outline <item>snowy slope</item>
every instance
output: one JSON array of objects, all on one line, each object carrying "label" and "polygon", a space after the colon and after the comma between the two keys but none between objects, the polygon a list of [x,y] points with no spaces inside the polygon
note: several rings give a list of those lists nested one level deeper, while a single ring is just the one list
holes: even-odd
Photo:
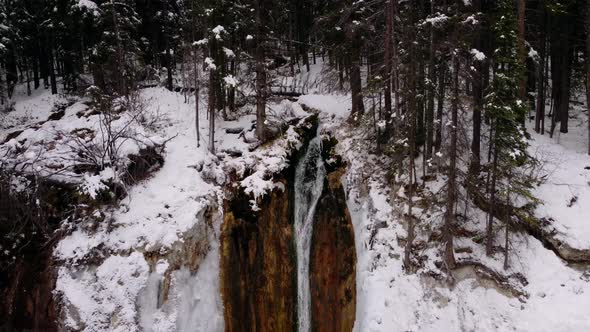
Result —
[{"label": "snowy slope", "polygon": [[[341,123],[348,114],[339,96],[303,96],[300,101],[325,112],[324,125],[338,134],[340,153],[346,157],[350,167],[344,179],[347,189],[349,207],[354,225],[358,261],[357,272],[357,313],[355,331],[590,331],[588,312],[590,305],[590,274],[587,270],[570,267],[552,252],[544,248],[539,241],[527,235],[513,235],[511,241],[513,249],[510,256],[511,268],[503,272],[501,257],[487,258],[482,247],[467,239],[457,239],[456,247],[471,247],[471,255],[457,255],[478,259],[494,270],[507,275],[524,275],[528,282],[520,288],[525,296],[516,296],[495,284],[482,279],[470,269],[460,269],[454,272],[455,283],[452,287],[444,281],[435,280],[427,274],[436,269],[431,262],[437,260],[438,250],[426,247],[423,252],[431,261],[415,274],[407,275],[402,268],[403,247],[398,240],[407,237],[401,213],[404,205],[397,198],[398,193],[391,190],[386,183],[387,164],[370,153],[370,143],[363,139],[364,133]],[[555,143],[546,142],[545,151],[560,151],[567,161],[561,168],[575,169],[574,174],[565,175],[569,182],[575,181],[580,185],[577,194],[587,194],[589,186],[580,186],[588,179],[576,167],[588,162],[589,158]],[[590,229],[580,204],[580,210],[561,216],[572,232],[580,232],[578,239],[589,239],[583,235]],[[546,194],[544,211],[559,211],[559,204],[565,204],[564,196],[553,194],[554,186],[543,185],[536,192]],[[427,213],[418,227],[423,230],[440,221],[441,211],[434,211],[429,218]],[[481,228],[485,215],[475,209],[466,219],[474,226]],[[549,181],[561,181],[556,173],[549,174]],[[433,182],[434,192],[440,186]],[[572,233],[564,233],[566,238]]]},{"label": "snowy slope", "polygon": [[[171,331],[176,329],[176,325],[195,311],[208,314],[201,324],[207,324],[210,331],[220,330],[223,325],[221,302],[217,286],[218,265],[216,239],[220,221],[214,217],[212,226],[206,216],[207,210],[216,209],[220,188],[215,182],[205,181],[196,166],[200,164],[218,177],[218,182],[223,183],[223,173],[203,144],[197,149],[193,105],[185,104],[181,95],[159,88],[142,90],[142,97],[149,101],[149,112],[158,113],[165,125],[158,134],[167,140],[164,165],[153,177],[131,188],[127,197],[108,217],[112,222],[99,224],[97,229],[90,230],[79,228],[59,242],[55,252],[56,258],[63,262],[59,270],[56,291],[64,304],[64,326],[87,331],[131,331],[138,330]],[[187,253],[185,245],[190,249],[205,250],[196,259],[205,267],[195,275],[185,268],[175,272],[185,255],[189,257],[198,253]],[[169,304],[158,308],[158,294],[166,273],[170,274]],[[206,294],[208,299],[207,309],[197,301]],[[96,266],[87,259],[97,256],[100,263]],[[147,262],[148,256],[161,257],[154,262]],[[177,316],[178,310],[189,311],[186,315]],[[184,291],[187,287],[207,292]],[[138,325],[137,316],[141,317]]]},{"label": "snowy slope", "polygon": [[[204,142],[209,135],[205,114],[201,114],[201,147],[197,147],[194,112],[194,104],[185,104],[183,95],[160,88],[150,88],[141,91],[141,97],[148,102],[148,112],[160,115],[162,123],[156,135],[166,142],[163,167],[151,177],[130,188],[128,195],[114,210],[107,210],[107,222],[102,222],[94,227],[78,227],[58,243],[54,255],[61,262],[55,291],[62,304],[64,327],[87,331],[223,331],[223,320],[219,286],[219,232],[222,220],[223,185],[227,184],[226,175],[235,174],[244,178],[240,183],[254,198],[252,205],[256,208],[256,199],[263,195],[275,185],[268,175],[279,172],[289,164],[288,157],[292,149],[299,149],[303,144],[291,126],[275,142],[253,149],[237,134],[225,134],[226,129],[242,128],[245,136],[252,138],[253,115],[244,115],[233,121],[218,121],[216,128],[216,154],[209,153]],[[282,121],[305,118],[309,115],[299,106],[288,101],[270,105],[269,121]]]},{"label": "snowy slope", "polygon": [[570,132],[566,134],[559,133],[557,128],[554,138],[550,138],[548,132],[543,135],[537,134],[531,129],[533,136],[530,149],[533,155],[544,163],[540,175],[547,177],[545,182],[535,191],[535,195],[544,202],[537,210],[537,216],[544,218],[551,219],[551,225],[557,232],[558,239],[569,244],[573,248],[590,250],[590,217],[588,210],[590,203],[590,158],[587,154],[587,123],[588,119],[583,107],[576,105],[572,111],[572,116],[570,120]]}]

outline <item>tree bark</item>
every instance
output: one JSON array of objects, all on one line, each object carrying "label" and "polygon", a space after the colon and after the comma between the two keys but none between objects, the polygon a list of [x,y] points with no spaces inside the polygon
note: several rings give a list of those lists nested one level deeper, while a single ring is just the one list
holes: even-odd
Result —
[{"label": "tree bark", "polygon": [[264,142],[266,139],[266,93],[266,70],[264,60],[265,55],[264,44],[264,29],[262,21],[262,14],[264,4],[264,0],[256,0],[255,4],[256,40],[256,48],[255,52],[256,70],[256,81],[255,85],[256,91],[256,135],[259,140]]},{"label": "tree bark", "polygon": [[56,76],[54,68],[54,61],[55,61],[54,57],[53,48],[50,46],[48,50],[49,52],[49,60],[48,58],[49,64],[49,71],[51,88],[51,92],[52,94],[56,94],[58,93],[57,89],[57,85]]},{"label": "tree bark", "polygon": [[518,0],[518,53],[520,65],[523,70],[520,74],[519,81],[519,99],[524,102],[526,102],[526,86],[527,82],[526,67],[526,58],[525,35],[525,27],[526,5],[526,0]]},{"label": "tree bark", "polygon": [[439,65],[438,88],[438,100],[436,118],[437,122],[436,123],[434,150],[439,153],[442,143],[442,120],[444,104],[445,86],[445,73],[444,64]]},{"label": "tree bark", "polygon": [[495,203],[496,197],[495,193],[496,189],[497,171],[498,158],[498,154],[494,143],[490,144],[494,144],[493,151],[493,162],[491,179],[490,198],[490,208],[488,220],[486,227],[486,255],[491,256],[493,252],[493,224]]},{"label": "tree bark", "polygon": [[209,120],[209,141],[208,148],[211,153],[215,153],[215,120],[216,98],[216,88],[215,90],[216,82],[215,73],[213,69],[210,69],[209,76],[209,83],[208,100],[209,116],[208,114]]},{"label": "tree bark", "polygon": [[[481,159],[481,129],[482,113],[484,101],[484,88],[483,84],[484,72],[488,70],[487,65],[483,64],[486,59],[482,60],[475,60],[474,66],[476,69],[473,79],[473,127],[471,147],[471,156],[469,172],[472,180],[479,174]],[[479,25],[475,38],[475,48],[480,51],[482,50],[482,31],[483,27]],[[474,2],[477,12],[481,12],[481,1],[478,0]]]},{"label": "tree bark", "polygon": [[386,8],[387,13],[386,18],[385,48],[384,57],[385,70],[384,79],[384,104],[385,112],[384,117],[386,122],[385,133],[385,137],[390,137],[392,106],[391,86],[392,84],[392,70],[391,66],[392,54],[392,42],[393,8],[393,0],[388,0]]},{"label": "tree bark", "polygon": [[[426,126],[425,151],[425,160],[428,160],[432,158],[434,139],[434,113],[436,89],[435,53],[434,42],[434,28],[431,24],[429,28],[430,30],[428,72],[428,98],[425,116]],[[434,13],[435,9],[435,2],[431,1],[431,13]]]},{"label": "tree bark", "polygon": [[545,132],[542,129],[542,123],[545,116],[545,73],[546,49],[546,14],[544,11],[542,14],[541,29],[539,41],[539,54],[540,60],[538,72],[537,89],[537,101],[536,105],[535,126],[535,132],[540,133]]},{"label": "tree bark", "polygon": [[126,85],[124,73],[124,66],[125,62],[124,57],[125,57],[122,43],[119,28],[119,23],[114,0],[111,0],[111,7],[113,23],[114,30],[115,34],[117,51],[117,60],[116,58],[117,66],[117,82],[116,91],[121,94],[127,95]]},{"label": "tree bark", "polygon": [[453,269],[456,264],[454,255],[453,240],[453,225],[455,217],[454,209],[457,201],[456,175],[457,167],[457,146],[458,114],[459,92],[459,77],[460,63],[457,55],[453,55],[453,64],[454,68],[453,77],[453,96],[451,108],[451,119],[452,125],[450,134],[449,165],[446,206],[443,234],[444,250],[444,260],[448,269]]},{"label": "tree bark", "polygon": [[586,91],[588,123],[588,153],[590,156],[590,0],[587,0],[586,3],[586,60]]}]

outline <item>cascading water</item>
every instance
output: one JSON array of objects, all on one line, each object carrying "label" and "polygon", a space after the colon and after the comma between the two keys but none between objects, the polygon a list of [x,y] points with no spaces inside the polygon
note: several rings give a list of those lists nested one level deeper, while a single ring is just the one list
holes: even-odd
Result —
[{"label": "cascading water", "polygon": [[306,332],[310,331],[311,319],[311,302],[309,273],[310,249],[313,226],[313,219],[316,205],[322,193],[326,172],[322,158],[321,151],[321,139],[318,128],[318,136],[311,140],[308,146],[304,156],[299,162],[296,169],[295,180],[295,204],[294,219],[295,238],[297,261],[297,289],[298,327],[298,332]]}]

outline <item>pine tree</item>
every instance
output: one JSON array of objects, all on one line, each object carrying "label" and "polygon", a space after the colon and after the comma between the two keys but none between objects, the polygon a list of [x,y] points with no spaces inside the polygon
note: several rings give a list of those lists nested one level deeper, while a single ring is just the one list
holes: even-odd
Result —
[{"label": "pine tree", "polygon": [[120,95],[127,95],[129,91],[135,88],[135,81],[140,60],[137,39],[137,29],[139,22],[138,15],[133,4],[109,0],[100,5],[100,13],[96,23],[102,33],[99,41],[92,52],[92,61],[94,68],[93,72],[95,84],[102,88],[106,92],[111,93],[115,92]]},{"label": "pine tree", "polygon": [[[490,138],[490,142],[493,159],[490,169],[491,183],[489,190],[489,217],[486,232],[486,250],[488,255],[493,255],[493,219],[499,215],[498,205],[512,195],[517,195],[526,199],[532,199],[530,192],[530,180],[521,170],[535,161],[527,152],[526,132],[523,123],[527,110],[526,102],[519,98],[518,84],[524,69],[517,56],[518,49],[517,22],[512,1],[502,0],[497,3],[497,10],[493,28],[496,44],[496,48],[493,55],[494,75],[489,88],[485,97],[485,115],[492,127],[493,134]],[[509,212],[503,216],[507,228],[510,223]]]}]

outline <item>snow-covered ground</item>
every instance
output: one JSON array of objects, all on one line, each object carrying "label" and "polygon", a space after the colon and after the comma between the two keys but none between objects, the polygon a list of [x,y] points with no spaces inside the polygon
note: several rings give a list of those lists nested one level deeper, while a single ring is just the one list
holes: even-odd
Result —
[{"label": "snow-covered ground", "polygon": [[[343,124],[341,120],[347,117],[349,110],[342,101],[346,96],[302,96],[299,101],[324,112],[324,125],[337,133],[340,151],[350,165],[344,179],[347,187],[348,202],[354,226],[358,261],[357,270],[357,314],[354,331],[590,331],[590,273],[588,269],[572,268],[532,237],[524,234],[512,234],[511,239],[510,269],[503,271],[501,256],[487,258],[482,247],[469,239],[457,239],[456,247],[469,247],[473,252],[468,255],[458,254],[459,258],[466,256],[482,261],[493,270],[508,276],[524,275],[527,281],[519,286],[523,296],[515,296],[491,282],[487,282],[468,270],[455,271],[455,285],[450,287],[445,281],[438,281],[423,274],[435,268],[430,262],[415,274],[406,274],[402,267],[403,247],[398,240],[405,238],[407,234],[401,215],[404,205],[387,185],[387,165],[370,152],[372,142],[363,141],[363,134]],[[563,233],[568,240],[573,232],[580,232],[571,239],[590,239],[586,234],[590,229],[588,214],[583,212],[583,203],[568,212],[566,205],[572,192],[553,191],[561,186],[554,183],[564,181],[577,185],[575,194],[590,199],[589,172],[583,166],[590,165],[590,158],[580,152],[581,145],[577,146],[578,151],[534,135],[531,148],[557,153],[566,163],[553,162],[562,173],[553,172],[548,175],[548,181],[536,191],[546,203],[539,209],[557,217],[564,217],[560,223],[572,231]],[[434,210],[424,214],[425,218],[418,227],[425,230],[441,219],[442,212]],[[475,209],[465,218],[481,229],[486,215]],[[437,259],[437,251],[427,247],[421,252],[433,260]],[[430,185],[435,192],[441,186],[435,182]],[[567,214],[557,214],[565,209]],[[572,135],[585,136],[579,132]],[[500,235],[497,242],[503,241]]]},{"label": "snow-covered ground", "polygon": [[[274,143],[253,148],[253,115],[243,114],[233,121],[216,120],[216,154],[208,152],[208,120],[203,110],[200,115],[200,147],[197,147],[194,102],[186,103],[181,94],[160,88],[141,89],[139,97],[145,107],[141,116],[144,121],[137,121],[130,112],[119,113],[114,123],[115,128],[124,128],[130,134],[116,143],[122,147],[119,151],[121,158],[150,146],[164,146],[163,165],[152,176],[128,188],[127,196],[114,207],[100,207],[95,211],[96,221],[92,218],[76,225],[66,223],[63,228],[72,230],[56,246],[54,255],[59,264],[55,293],[60,302],[62,326],[67,329],[90,331],[223,331],[222,307],[219,288],[219,234],[222,218],[223,185],[227,184],[227,175],[237,174],[245,191],[253,195],[252,206],[256,209],[256,200],[275,186],[270,176],[288,166],[290,153],[303,145],[300,138],[291,125]],[[90,111],[87,98],[72,98],[68,101],[54,97],[47,91],[40,90],[33,97],[17,99],[16,110],[5,116],[6,134],[16,132],[0,149],[10,155],[9,163],[23,165],[22,170],[77,184],[82,192],[94,198],[114,175],[111,167],[97,175],[75,172],[73,168],[79,161],[76,157],[79,147],[67,133],[102,132],[101,116]],[[270,103],[267,122],[272,125],[309,117],[299,104],[285,100],[278,103]],[[55,103],[61,103],[64,115],[36,126],[30,124],[44,121],[56,111]],[[97,134],[84,137],[84,142],[101,144],[102,137]],[[40,108],[35,117],[29,115],[29,108]],[[59,165],[59,172],[52,174],[55,165]]]},{"label": "snow-covered ground", "polygon": [[61,101],[65,102],[64,98],[58,95],[53,95],[47,90],[41,89],[33,90],[31,96],[26,96],[26,89],[24,85],[17,85],[15,88],[13,101],[15,102],[15,111],[8,113],[0,113],[0,141],[4,141],[8,133],[14,130],[18,130],[24,128],[32,123],[46,120],[50,114],[56,101]]},{"label": "snow-covered ground", "polygon": [[[56,258],[63,262],[58,272],[56,291],[66,305],[65,326],[92,331],[116,330],[123,331],[145,330],[166,331],[179,324],[191,314],[177,315],[179,310],[190,311],[206,309],[198,302],[206,294],[209,308],[202,312],[207,314],[201,324],[208,324],[210,331],[219,330],[223,324],[220,298],[215,277],[218,273],[218,253],[216,241],[220,221],[219,217],[207,221],[206,210],[217,209],[221,192],[217,181],[223,182],[223,172],[213,156],[207,152],[203,137],[201,147],[197,147],[194,104],[185,104],[182,95],[159,88],[143,89],[140,96],[146,100],[148,113],[159,117],[161,123],[152,135],[156,135],[163,141],[167,140],[163,167],[150,178],[132,187],[127,196],[107,217],[112,222],[99,224],[96,229],[90,230],[80,227],[59,242],[55,251]],[[193,274],[186,268],[176,271],[183,260],[178,255],[199,255],[195,253],[182,252],[189,248],[203,251],[200,263],[204,268]],[[159,307],[158,294],[166,272],[170,274],[169,304]],[[204,289],[202,282],[207,282],[207,293],[196,293],[184,289]],[[205,180],[198,167],[206,168],[212,179]],[[98,256],[100,264],[88,263],[88,258]],[[146,256],[162,257],[154,262],[148,262]],[[185,249],[183,242],[197,242]],[[142,318],[137,325],[138,310]],[[202,124],[206,123],[203,115]]]},{"label": "snow-covered ground", "polygon": [[590,157],[587,153],[588,135],[588,118],[584,105],[575,105],[570,118],[569,127],[569,133],[563,134],[556,128],[554,137],[550,138],[548,132],[543,135],[537,134],[531,129],[532,136],[530,152],[544,163],[540,175],[546,177],[544,183],[535,190],[534,195],[543,201],[536,212],[539,217],[551,219],[551,225],[557,232],[557,238],[561,241],[568,243],[572,248],[590,250],[590,215],[588,208],[590,204]]}]

